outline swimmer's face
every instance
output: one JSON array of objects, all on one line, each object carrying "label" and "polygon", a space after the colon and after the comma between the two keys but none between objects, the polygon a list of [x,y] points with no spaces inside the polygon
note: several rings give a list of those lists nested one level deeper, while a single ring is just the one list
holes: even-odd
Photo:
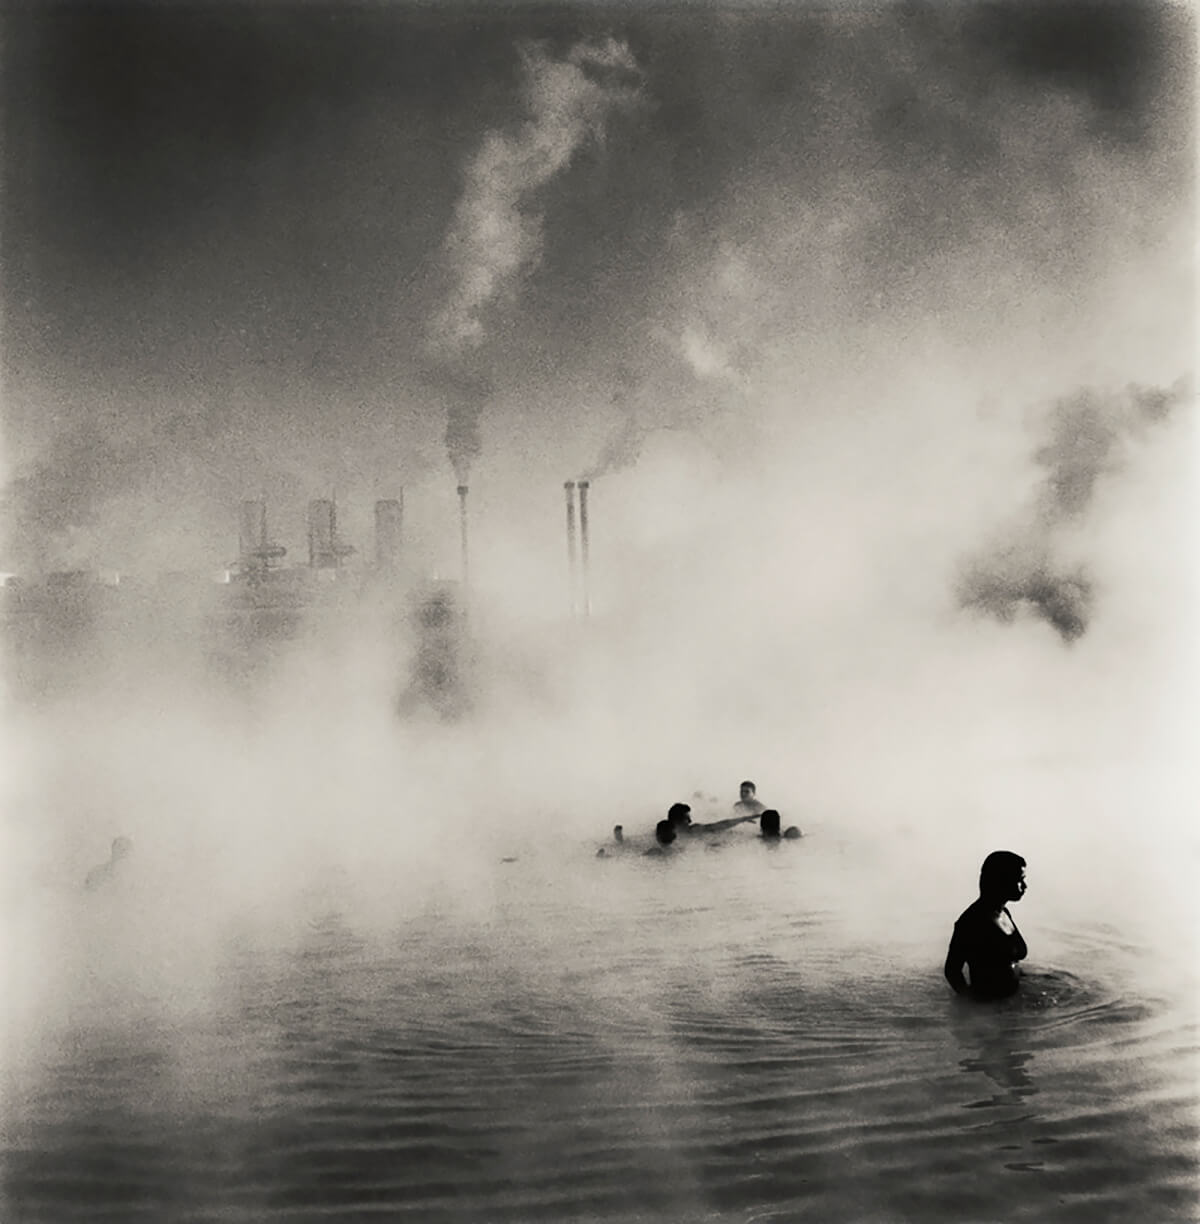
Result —
[{"label": "swimmer's face", "polygon": [[1019,901],[1027,890],[1026,871],[1025,867],[1021,867],[1013,879],[1010,892],[1008,899],[1014,901]]},{"label": "swimmer's face", "polygon": [[740,788],[740,797],[743,801],[754,797],[755,793],[755,787],[749,783],[743,783]]}]

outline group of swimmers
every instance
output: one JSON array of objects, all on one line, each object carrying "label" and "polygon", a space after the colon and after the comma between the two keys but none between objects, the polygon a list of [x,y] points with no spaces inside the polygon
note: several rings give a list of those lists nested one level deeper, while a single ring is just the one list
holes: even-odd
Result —
[{"label": "group of swimmers", "polygon": [[[680,802],[672,804],[665,818],[657,823],[654,833],[654,843],[643,851],[643,855],[663,855],[672,851],[677,840],[695,835],[720,833],[739,825],[758,821],[761,839],[771,843],[802,837],[800,829],[794,825],[783,829],[780,813],[775,809],[766,807],[757,797],[755,782],[747,780],[740,784],[738,801],[734,803],[730,817],[719,820],[701,823],[693,820],[691,805]],[[616,825],[613,830],[613,842],[624,847],[630,846],[625,838],[623,825]],[[597,853],[597,857],[605,857],[610,852],[602,846]]]},{"label": "group of swimmers", "polygon": [[[944,976],[957,995],[985,1001],[1007,998],[1019,989],[1020,963],[1027,957],[1028,948],[1008,909],[1008,903],[1021,900],[1027,888],[1025,859],[1010,851],[995,851],[985,858],[979,875],[979,897],[961,914],[955,924],[944,964]],[[740,787],[740,796],[728,818],[704,823],[693,821],[689,804],[676,802],[655,828],[655,843],[641,852],[645,855],[664,855],[672,852],[680,837],[717,833],[757,819],[761,838],[769,843],[802,836],[795,825],[782,830],[779,811],[765,807],[757,797],[755,783],[745,780]],[[614,842],[627,846],[622,825],[613,828]],[[609,853],[603,846],[597,853],[602,857]]]},{"label": "group of swimmers", "polygon": [[[1008,902],[1018,902],[1026,892],[1026,859],[1010,851],[994,851],[985,858],[979,875],[979,897],[963,911],[955,924],[944,964],[944,976],[956,994],[982,1000],[993,1000],[1013,995],[1020,985],[1019,963],[1027,957],[1027,946],[1008,909]],[[758,800],[754,782],[742,781],[739,798],[728,818],[702,823],[694,821],[688,803],[674,803],[655,829],[654,844],[642,852],[646,855],[668,855],[678,839],[717,833],[758,820],[760,838],[770,844],[803,836],[797,826],[781,827],[781,815]],[[128,837],[118,837],[112,843],[109,861],[89,871],[84,884],[90,892],[114,881],[121,863],[132,855],[133,845]],[[614,826],[613,841],[622,847],[635,848],[625,840],[623,825]],[[602,847],[597,856],[604,857],[610,852]]]}]

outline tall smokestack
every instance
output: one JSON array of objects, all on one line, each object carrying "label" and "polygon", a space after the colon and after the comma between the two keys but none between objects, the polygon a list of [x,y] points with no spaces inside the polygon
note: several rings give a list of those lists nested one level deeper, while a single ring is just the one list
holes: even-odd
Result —
[{"label": "tall smokestack", "polygon": [[375,527],[376,563],[379,568],[391,570],[395,568],[399,559],[402,540],[403,516],[403,495],[397,499],[380,499],[375,502]]},{"label": "tall smokestack", "polygon": [[465,483],[456,487],[460,502],[461,577],[462,585],[465,593],[469,579],[468,519],[467,514],[467,503],[468,487]]},{"label": "tall smokestack", "polygon": [[336,567],[340,561],[336,543],[336,511],[334,501],[327,499],[318,499],[309,502],[307,516],[309,555],[309,565],[313,568],[327,568]]},{"label": "tall smokestack", "polygon": [[566,507],[567,551],[568,555],[568,581],[569,611],[572,618],[576,613],[576,596],[577,578],[575,504],[574,495],[576,482],[568,480],[564,484]]},{"label": "tall smokestack", "polygon": [[589,557],[588,500],[590,482],[586,480],[578,481],[579,501],[580,559],[583,616],[590,616]]},{"label": "tall smokestack", "polygon": [[267,545],[266,508],[265,499],[242,500],[239,510],[239,554],[243,563],[252,561],[256,554],[261,554]]}]

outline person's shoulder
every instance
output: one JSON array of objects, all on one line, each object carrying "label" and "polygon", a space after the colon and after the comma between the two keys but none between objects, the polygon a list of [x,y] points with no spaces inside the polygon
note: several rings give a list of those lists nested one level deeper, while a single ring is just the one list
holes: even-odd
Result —
[{"label": "person's shoulder", "polygon": [[955,928],[968,929],[990,920],[979,899],[977,899],[962,911],[955,923]]}]

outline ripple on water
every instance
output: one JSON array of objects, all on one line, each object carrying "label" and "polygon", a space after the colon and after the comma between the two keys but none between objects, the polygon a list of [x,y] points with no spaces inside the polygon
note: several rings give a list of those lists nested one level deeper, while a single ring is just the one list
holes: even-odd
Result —
[{"label": "ripple on water", "polygon": [[[592,895],[583,921],[566,894],[535,888],[528,908],[513,891],[491,917],[469,923],[437,916],[370,939],[327,913],[293,946],[244,948],[225,968],[215,1006],[179,1028],[115,1022],[101,1041],[85,1025],[19,1101],[5,1140],[6,1219],[242,1217],[345,1218],[370,1212],[425,1221],[726,1220],[917,1221],[928,1224],[994,1219],[1000,1203],[1033,1223],[1189,1219],[1189,1166],[1195,1152],[1194,1084],[1181,1083],[1181,1066],[1196,1067],[1192,1020],[1123,985],[1121,958],[1143,954],[1104,929],[1055,932],[1050,944],[1097,974],[1035,967],[1014,999],[982,1007],[954,999],[940,979],[939,947],[916,958],[903,944],[859,936],[819,888],[794,889],[775,855],[763,888],[752,864],[730,881],[693,864],[694,876],[641,874],[611,905]],[[678,893],[704,885],[705,903],[679,903]],[[820,853],[794,862],[811,872]]]}]

